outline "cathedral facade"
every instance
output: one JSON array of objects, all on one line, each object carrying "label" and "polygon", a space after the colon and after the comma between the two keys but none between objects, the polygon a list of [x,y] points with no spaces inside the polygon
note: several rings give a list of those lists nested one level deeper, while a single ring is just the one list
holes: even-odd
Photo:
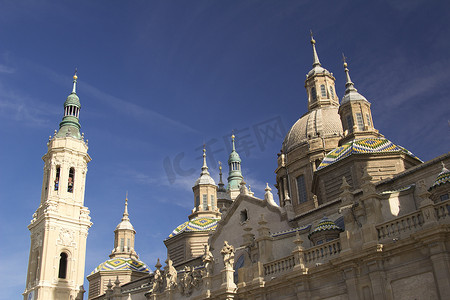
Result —
[{"label": "cathedral facade", "polygon": [[[241,169],[241,159],[234,146],[240,139],[232,135],[232,151],[229,155],[227,185],[223,183],[221,166],[219,184],[215,183],[208,170],[205,149],[200,175],[193,185],[193,208],[186,221],[176,228],[164,241],[167,248],[167,258],[155,260],[153,271],[140,261],[134,249],[134,230],[129,218],[126,201],[123,217],[115,231],[114,247],[109,260],[99,265],[89,276],[89,299],[155,300],[160,299],[427,299],[446,299],[450,293],[450,170],[450,152],[424,163],[411,152],[386,138],[375,128],[376,118],[372,116],[371,103],[355,88],[347,63],[344,61],[345,93],[341,100],[336,93],[334,75],[322,66],[312,37],[313,65],[306,77],[305,85],[308,110],[288,131],[277,158],[276,179],[276,197],[267,183],[263,199],[256,198],[245,182]],[[49,142],[49,152],[45,155],[44,182],[41,203],[29,227],[32,234],[28,279],[24,299],[65,299],[81,299],[83,290],[79,276],[84,265],[85,235],[90,225],[87,208],[83,207],[84,183],[84,168],[89,160],[85,143],[77,130],[79,105],[66,109],[73,122],[60,124],[60,130]],[[51,259],[54,266],[66,272],[65,278],[43,272],[43,261]],[[76,222],[60,213],[59,207],[71,204],[74,213],[83,215]],[[43,255],[42,247],[50,242],[59,245],[49,257]],[[76,155],[60,162],[53,158],[57,143],[62,143],[58,155]],[[78,254],[77,261],[64,262],[64,255],[71,258]],[[41,284],[46,275],[53,286]],[[72,238],[64,238],[66,230],[71,230]],[[78,224],[76,232],[69,224]],[[76,176],[70,179],[72,167]],[[61,183],[56,190],[56,179]],[[54,258],[60,253],[59,262]]]}]

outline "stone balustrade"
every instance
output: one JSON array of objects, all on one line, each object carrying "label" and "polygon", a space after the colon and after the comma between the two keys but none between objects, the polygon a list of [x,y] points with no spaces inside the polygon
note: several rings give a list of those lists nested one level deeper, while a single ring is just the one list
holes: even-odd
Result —
[{"label": "stone balustrade", "polygon": [[293,255],[290,255],[290,256],[280,259],[264,264],[264,276],[273,276],[293,269],[295,265],[295,259]]},{"label": "stone balustrade", "polygon": [[309,249],[305,250],[304,254],[305,262],[308,266],[312,266],[318,264],[323,263],[327,261],[331,258],[337,257],[341,250],[340,239],[336,239],[313,247]]},{"label": "stone balustrade", "polygon": [[420,230],[424,222],[423,215],[421,211],[419,210],[396,219],[377,225],[376,227],[378,234],[378,240],[392,239],[396,239],[402,237],[408,236],[412,233],[416,231]]}]

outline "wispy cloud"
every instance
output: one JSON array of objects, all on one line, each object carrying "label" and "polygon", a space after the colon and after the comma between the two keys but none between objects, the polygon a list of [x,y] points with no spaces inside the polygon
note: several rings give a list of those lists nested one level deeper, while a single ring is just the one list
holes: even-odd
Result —
[{"label": "wispy cloud", "polygon": [[0,116],[5,119],[21,122],[26,125],[39,126],[44,126],[48,124],[49,120],[49,116],[56,114],[56,111],[52,108],[48,107],[45,103],[37,101],[32,97],[21,92],[5,88],[1,83],[0,85]]},{"label": "wispy cloud", "polygon": [[172,119],[159,113],[136,104],[131,101],[126,101],[100,90],[89,84],[83,82],[83,93],[96,99],[101,101],[115,110],[128,115],[136,120],[142,120],[146,122],[151,122],[155,124],[159,124],[163,127],[167,126],[175,128],[187,133],[199,133],[198,131],[189,126],[178,121]]},{"label": "wispy cloud", "polygon": [[[80,81],[78,92],[82,90],[83,97],[94,99],[101,101],[105,105],[122,114],[127,115],[136,121],[140,121],[157,125],[160,128],[172,128],[180,131],[183,133],[198,133],[200,132],[189,126],[155,111],[139,105],[135,104],[132,99],[127,100],[127,101],[101,90],[86,82],[78,80]],[[64,76],[44,66],[34,64],[30,63],[37,69],[39,73],[44,74],[50,79],[61,85],[67,85],[68,79],[64,74]]]},{"label": "wispy cloud", "polygon": [[9,67],[5,65],[0,64],[0,73],[5,73],[10,74],[15,73],[16,70],[14,68],[10,67]]}]

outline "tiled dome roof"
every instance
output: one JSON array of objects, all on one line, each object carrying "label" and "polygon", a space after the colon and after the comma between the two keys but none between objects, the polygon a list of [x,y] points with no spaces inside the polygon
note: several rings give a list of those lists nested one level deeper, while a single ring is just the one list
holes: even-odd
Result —
[{"label": "tiled dome roof", "polygon": [[133,259],[134,258],[123,258],[117,257],[108,260],[102,263],[93,270],[91,274],[98,273],[96,272],[103,271],[129,270],[142,272],[149,273],[151,272],[149,268],[142,261]]},{"label": "tiled dome roof", "polygon": [[329,137],[342,136],[343,131],[340,117],[338,113],[338,106],[330,106],[316,109],[309,112],[300,118],[291,128],[284,139],[282,148],[284,153],[287,153],[298,146],[307,142],[310,138],[321,137],[325,138]]},{"label": "tiled dome roof", "polygon": [[443,165],[442,171],[439,173],[436,179],[430,189],[435,188],[439,186],[450,182],[450,171]]},{"label": "tiled dome roof", "polygon": [[217,228],[217,224],[220,219],[221,218],[207,217],[199,217],[188,221],[182,224],[175,228],[168,238],[171,238],[183,232],[192,232],[211,231],[215,230]]},{"label": "tiled dome roof", "polygon": [[416,156],[406,149],[400,146],[394,144],[387,139],[383,138],[362,138],[364,139],[354,140],[343,145],[329,152],[323,160],[317,169],[318,170],[322,169],[353,154],[380,153],[389,153],[400,152],[404,153],[417,160],[420,161]]},{"label": "tiled dome roof", "polygon": [[320,222],[319,223],[311,233],[309,233],[308,238],[309,238],[314,234],[324,231],[344,231],[332,221],[325,216],[320,220]]}]

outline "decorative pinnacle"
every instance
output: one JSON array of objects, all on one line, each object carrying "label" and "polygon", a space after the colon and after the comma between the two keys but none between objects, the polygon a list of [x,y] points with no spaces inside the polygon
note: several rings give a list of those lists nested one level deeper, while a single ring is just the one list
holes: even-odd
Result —
[{"label": "decorative pinnacle", "polygon": [[345,83],[346,91],[344,92],[348,93],[351,91],[357,91],[355,87],[354,88],[354,84],[351,80],[349,73],[348,65],[346,61],[347,58],[345,57],[344,53],[342,53],[344,70],[346,74],[346,85]]},{"label": "decorative pinnacle", "polygon": [[72,93],[76,93],[76,85],[78,76],[77,75],[77,68],[75,68],[75,70],[73,78],[74,79],[73,82],[73,88]]},{"label": "decorative pinnacle", "polygon": [[313,67],[320,66],[321,66],[321,64],[319,60],[315,45],[316,42],[313,37],[313,33],[311,29],[310,31],[310,34],[311,38],[310,42],[311,42],[313,49]]}]

